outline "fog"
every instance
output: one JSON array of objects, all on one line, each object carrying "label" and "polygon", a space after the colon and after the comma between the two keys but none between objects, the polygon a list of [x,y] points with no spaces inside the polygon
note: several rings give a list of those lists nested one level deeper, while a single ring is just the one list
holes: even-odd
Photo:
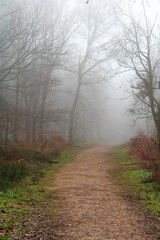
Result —
[{"label": "fog", "polygon": [[[139,49],[144,37],[139,31],[143,29],[149,31],[149,26],[156,23],[153,13],[159,6],[157,1],[153,3],[134,1],[120,1],[112,2],[104,0],[97,1],[73,0],[60,1],[42,0],[1,0],[0,5],[0,47],[1,51],[0,60],[0,70],[1,74],[0,81],[0,115],[1,119],[0,126],[0,142],[45,142],[54,135],[59,135],[71,143],[122,144],[140,132],[150,135],[155,131],[154,121],[149,106],[146,110],[147,103],[142,107],[139,103],[135,104],[136,96],[143,102],[144,96],[134,94],[132,85],[136,84],[138,79],[142,79],[146,76],[143,69],[143,77],[139,76],[135,65],[139,61],[145,69],[147,63],[143,64],[146,50],[144,45],[137,55],[132,39],[135,36],[130,28],[131,23],[139,39],[137,43]],[[156,68],[155,84],[157,83],[159,74]],[[159,41],[159,31],[155,30],[157,36],[155,41]],[[159,42],[155,48],[156,52],[159,51]],[[134,56],[141,59],[133,61]],[[133,111],[133,106],[140,108]],[[138,10],[140,18],[136,19]],[[128,54],[133,50],[132,57]],[[155,53],[151,56],[155,60]],[[146,115],[142,117],[144,111]]]}]

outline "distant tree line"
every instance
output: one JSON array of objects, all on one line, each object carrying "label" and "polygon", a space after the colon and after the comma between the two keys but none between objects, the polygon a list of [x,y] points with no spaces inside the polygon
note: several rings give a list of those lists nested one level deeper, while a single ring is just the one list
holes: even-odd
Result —
[{"label": "distant tree line", "polygon": [[54,97],[50,96],[51,89],[54,90],[60,83],[60,79],[54,76],[54,71],[63,67],[63,61],[67,53],[67,49],[66,46],[71,35],[72,25],[69,18],[64,19],[63,12],[63,7],[60,2],[52,1],[52,6],[50,1],[34,1],[4,0],[0,2],[0,56],[0,92],[1,129],[0,133],[1,141],[9,139],[15,142],[25,139],[25,141],[31,142],[42,141],[45,135],[44,131],[48,129],[47,125],[58,117],[53,110],[52,105]]},{"label": "distant tree line", "polygon": [[[53,132],[62,136],[72,142],[76,140],[83,141],[89,135],[88,131],[92,132],[96,131],[96,126],[90,131],[90,127],[86,131],[86,124],[90,126],[89,121],[95,115],[96,107],[94,110],[92,99],[95,97],[93,91],[87,90],[91,93],[86,93],[86,88],[92,88],[91,85],[98,84],[104,82],[104,70],[100,75],[98,69],[108,57],[105,48],[108,43],[99,41],[106,33],[103,29],[103,25],[106,18],[100,16],[99,9],[95,15],[93,13],[95,6],[87,10],[84,15],[82,11],[78,17],[74,12],[75,10],[70,7],[70,1],[46,0],[1,0],[0,3],[0,142],[3,143],[24,141],[33,143],[38,142],[43,142],[50,137]],[[87,107],[88,109],[87,114],[83,113]],[[80,37],[82,44],[78,40]]]}]

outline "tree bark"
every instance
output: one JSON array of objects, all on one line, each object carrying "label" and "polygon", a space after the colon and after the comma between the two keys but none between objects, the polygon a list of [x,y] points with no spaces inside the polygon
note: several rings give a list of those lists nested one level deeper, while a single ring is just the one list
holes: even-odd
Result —
[{"label": "tree bark", "polygon": [[24,100],[25,110],[24,109],[25,117],[25,134],[26,140],[27,142],[31,142],[31,133],[30,135],[31,129],[31,124],[30,120],[31,120],[29,115],[31,114],[31,109],[29,107],[28,96],[24,96]]},{"label": "tree bark", "polygon": [[16,103],[15,107],[14,120],[13,135],[14,133],[14,142],[17,142],[18,140],[17,135],[19,124],[19,77],[18,75],[16,82]]},{"label": "tree bark", "polygon": [[156,123],[157,131],[157,136],[158,144],[157,148],[160,153],[160,103],[159,101],[157,116],[158,114],[157,119],[157,125]]},{"label": "tree bark", "polygon": [[39,130],[39,141],[42,142],[43,142],[44,138],[43,136],[44,132],[43,134],[44,123],[45,109],[47,96],[48,92],[48,82],[47,82],[43,89],[42,96],[42,100],[40,113],[40,117]]},{"label": "tree bark", "polygon": [[73,137],[73,135],[74,121],[76,109],[78,101],[80,91],[81,85],[81,77],[79,72],[78,77],[78,83],[74,99],[72,107],[70,116],[69,131],[69,138],[68,136],[69,143],[71,143],[72,144],[74,140]]}]

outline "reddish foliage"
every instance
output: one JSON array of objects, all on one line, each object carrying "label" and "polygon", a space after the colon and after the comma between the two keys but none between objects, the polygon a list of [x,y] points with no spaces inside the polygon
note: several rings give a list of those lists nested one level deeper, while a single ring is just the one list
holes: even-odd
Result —
[{"label": "reddish foliage", "polygon": [[143,167],[149,169],[153,170],[153,174],[152,179],[153,177],[155,181],[156,180],[160,182],[160,154],[157,150],[156,147],[156,143],[152,138],[148,138],[148,137],[142,134],[139,134],[138,136],[130,140],[130,150],[129,154],[138,156],[139,158],[143,160],[142,163]]},{"label": "reddish foliage", "polygon": [[35,150],[46,151],[54,150],[59,149],[64,149],[68,148],[68,143],[60,136],[52,136],[51,139],[46,140],[44,143],[34,143],[22,142],[11,144],[8,145],[8,149],[11,148],[15,147],[18,148],[23,148],[30,149],[30,148]]},{"label": "reddish foliage", "polygon": [[130,145],[130,154],[132,155],[136,154],[137,155],[142,159],[144,160],[148,160],[152,162],[156,161],[158,156],[158,152],[156,151],[156,147],[154,141],[148,138],[144,135],[139,135],[131,140]]},{"label": "reddish foliage", "polygon": [[64,149],[68,148],[68,143],[60,136],[52,136],[50,140],[47,140],[43,145],[42,143],[41,148],[45,150],[45,151],[51,149]]},{"label": "reddish foliage", "polygon": [[37,162],[46,163],[50,163],[54,158],[58,157],[61,151],[61,149],[65,149],[69,147],[66,141],[60,136],[52,136],[52,138],[44,143],[34,143],[36,144],[30,143],[20,143],[8,144],[7,148],[4,147],[6,146],[1,146],[0,151],[0,164],[5,164],[6,162],[9,163],[17,165],[23,165],[28,167],[32,167]]}]

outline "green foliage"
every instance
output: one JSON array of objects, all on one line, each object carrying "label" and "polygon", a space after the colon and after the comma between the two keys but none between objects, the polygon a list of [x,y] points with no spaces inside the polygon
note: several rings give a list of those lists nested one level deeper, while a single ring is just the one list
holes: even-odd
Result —
[{"label": "green foliage", "polygon": [[142,160],[132,156],[132,158],[128,153],[128,149],[123,147],[124,148],[118,148],[115,153],[114,157],[115,163],[115,170],[113,174],[115,181],[119,184],[123,186],[123,187],[126,191],[132,198],[133,199],[143,204],[145,210],[149,210],[153,212],[154,214],[159,215],[160,215],[160,198],[159,185],[155,182],[152,181],[152,171],[142,169],[141,166],[141,162]]}]

